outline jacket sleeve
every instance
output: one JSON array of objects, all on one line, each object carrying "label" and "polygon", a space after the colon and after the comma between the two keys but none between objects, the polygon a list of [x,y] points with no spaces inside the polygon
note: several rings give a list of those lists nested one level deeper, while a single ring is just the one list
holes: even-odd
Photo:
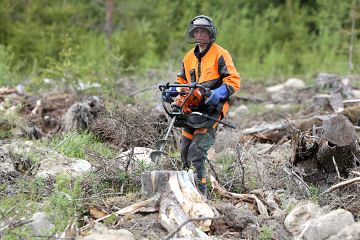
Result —
[{"label": "jacket sleeve", "polygon": [[222,55],[219,57],[218,62],[218,71],[220,75],[223,79],[223,85],[224,83],[227,87],[229,94],[229,96],[233,94],[239,90],[240,88],[240,83],[241,79],[233,63],[232,59],[230,55],[227,51],[224,51]]},{"label": "jacket sleeve", "polygon": [[187,82],[185,71],[184,62],[182,62],[181,69],[181,70],[177,75],[177,77],[176,82],[180,84],[186,84]]}]

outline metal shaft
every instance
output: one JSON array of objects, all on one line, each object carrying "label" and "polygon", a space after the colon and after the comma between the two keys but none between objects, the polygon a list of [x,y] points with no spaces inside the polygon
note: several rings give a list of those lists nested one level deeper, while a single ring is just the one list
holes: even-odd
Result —
[{"label": "metal shaft", "polygon": [[[164,138],[164,140],[168,140],[167,139],[170,134],[172,128],[176,120],[176,116],[174,117],[173,117],[171,121],[168,129],[166,134]],[[162,151],[164,149],[165,145],[164,143],[163,146],[162,144],[159,150]]]}]

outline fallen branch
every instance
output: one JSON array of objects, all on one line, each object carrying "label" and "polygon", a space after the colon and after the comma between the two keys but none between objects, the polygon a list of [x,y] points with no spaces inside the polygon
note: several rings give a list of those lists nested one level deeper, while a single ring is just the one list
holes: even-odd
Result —
[{"label": "fallen branch", "polygon": [[13,222],[11,222],[6,225],[0,229],[0,237],[1,235],[4,231],[13,229],[19,227],[23,225],[25,225],[33,221],[33,220],[29,219],[31,220],[21,220]]},{"label": "fallen branch", "polygon": [[283,169],[285,173],[287,173],[299,186],[301,190],[303,186],[304,187],[305,193],[307,197],[310,197],[311,195],[310,193],[308,184],[297,174],[292,170],[290,171],[288,168],[284,167]]},{"label": "fallen branch", "polygon": [[287,125],[285,122],[283,122],[279,123],[267,124],[266,125],[255,127],[244,129],[241,133],[244,135],[249,135],[262,132],[269,131],[279,130],[286,129]]},{"label": "fallen branch", "polygon": [[360,176],[360,172],[355,171],[351,171],[351,173],[356,174],[354,175]]},{"label": "fallen branch", "polygon": [[[114,215],[118,216],[120,215],[124,215],[133,214],[139,211],[141,208],[157,202],[159,201],[160,195],[156,195],[144,201],[139,202],[126,207],[121,209],[116,212],[109,214],[94,221],[94,223],[97,223],[106,219]],[[90,224],[88,224],[84,226],[79,230],[83,231],[90,227]]]},{"label": "fallen branch", "polygon": [[339,183],[332,186],[322,193],[320,195],[326,194],[331,192],[337,189],[342,187],[353,183],[358,182],[360,181],[360,177],[355,177],[357,178],[350,179]]},{"label": "fallen branch", "polygon": [[241,201],[255,202],[259,212],[261,216],[265,217],[269,217],[268,212],[266,207],[261,201],[255,194],[240,194],[227,191],[227,190],[218,183],[212,175],[211,174],[210,179],[213,188],[218,191],[219,194],[225,197],[230,198],[235,198]]}]

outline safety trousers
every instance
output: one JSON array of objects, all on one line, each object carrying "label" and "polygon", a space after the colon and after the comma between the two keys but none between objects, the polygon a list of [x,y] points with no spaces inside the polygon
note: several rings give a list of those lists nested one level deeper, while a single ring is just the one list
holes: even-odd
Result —
[{"label": "safety trousers", "polygon": [[187,127],[182,130],[181,144],[181,148],[180,150],[181,154],[181,158],[183,165],[183,169],[186,170],[193,166],[195,168],[196,178],[196,183],[199,190],[201,192],[204,194],[206,190],[205,161],[207,160],[207,153],[210,148],[214,143],[215,139],[216,128],[213,128],[213,125],[208,128],[200,128],[196,129]]}]

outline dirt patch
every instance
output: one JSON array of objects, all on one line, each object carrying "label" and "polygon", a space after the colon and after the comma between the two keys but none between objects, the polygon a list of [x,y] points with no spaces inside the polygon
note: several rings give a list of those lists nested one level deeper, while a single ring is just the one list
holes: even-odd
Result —
[{"label": "dirt patch", "polygon": [[59,130],[61,126],[62,122],[62,117],[73,104],[80,99],[80,97],[72,94],[66,93],[50,93],[45,96],[40,98],[32,97],[26,97],[24,101],[24,106],[20,114],[32,125],[40,129],[46,134],[53,134]]}]

